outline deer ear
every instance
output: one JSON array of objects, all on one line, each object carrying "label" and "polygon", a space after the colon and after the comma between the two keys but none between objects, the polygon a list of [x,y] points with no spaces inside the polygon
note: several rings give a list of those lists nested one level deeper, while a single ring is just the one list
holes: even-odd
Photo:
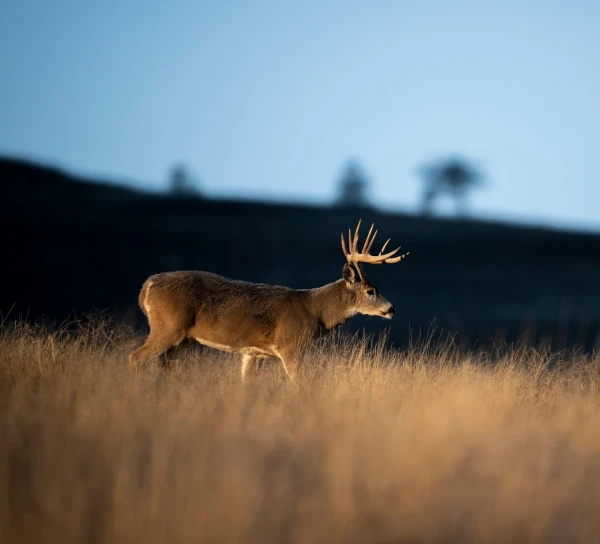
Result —
[{"label": "deer ear", "polygon": [[354,268],[354,267],[347,263],[346,263],[343,268],[343,278],[349,285],[356,283],[358,280],[358,276]]}]

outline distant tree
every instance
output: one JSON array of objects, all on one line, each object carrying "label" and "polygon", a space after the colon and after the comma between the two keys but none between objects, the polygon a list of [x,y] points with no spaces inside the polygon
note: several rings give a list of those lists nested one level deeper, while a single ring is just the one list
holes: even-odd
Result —
[{"label": "distant tree", "polygon": [[466,212],[469,192],[476,187],[483,186],[483,174],[477,167],[466,160],[461,158],[452,158],[424,165],[419,168],[419,174],[423,183],[422,212],[426,214],[431,214],[437,198],[443,194],[447,194],[455,200],[457,212],[463,216]]},{"label": "distant tree", "polygon": [[199,194],[197,182],[191,176],[187,167],[182,164],[177,164],[170,170],[169,191],[173,196],[195,196]]},{"label": "distant tree", "polygon": [[348,160],[339,182],[339,189],[338,204],[342,206],[356,207],[369,206],[369,200],[367,195],[369,184],[369,180],[360,164],[356,159]]}]

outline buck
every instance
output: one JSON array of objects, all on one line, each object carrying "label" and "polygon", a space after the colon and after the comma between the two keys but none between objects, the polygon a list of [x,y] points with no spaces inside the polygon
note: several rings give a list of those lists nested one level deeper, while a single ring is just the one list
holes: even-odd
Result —
[{"label": "buck", "polygon": [[242,382],[256,369],[260,359],[270,357],[280,359],[289,378],[295,383],[300,355],[315,339],[357,314],[370,315],[391,319],[396,309],[369,281],[361,268],[362,263],[378,265],[397,263],[409,254],[396,256],[401,247],[384,254],[390,239],[386,241],[378,255],[369,254],[377,233],[370,229],[361,251],[358,251],[360,220],[353,237],[349,229],[347,249],[343,233],[341,237],[342,249],[347,261],[343,266],[342,279],[320,287],[300,290],[279,286],[252,283],[229,279],[206,271],[176,271],[152,275],[143,284],[139,297],[140,306],[148,321],[150,332],[144,344],[129,355],[129,362],[131,370],[137,370],[139,364],[158,358],[187,338],[194,339],[207,347],[242,354]]}]

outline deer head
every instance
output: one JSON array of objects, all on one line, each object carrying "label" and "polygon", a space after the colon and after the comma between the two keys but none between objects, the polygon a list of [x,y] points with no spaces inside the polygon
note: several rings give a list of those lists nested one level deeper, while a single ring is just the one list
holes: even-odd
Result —
[{"label": "deer head", "polygon": [[361,263],[379,265],[384,263],[391,264],[399,262],[406,257],[408,253],[399,256],[395,256],[400,249],[400,247],[388,253],[384,253],[390,239],[385,242],[378,255],[371,255],[370,251],[378,231],[373,232],[374,225],[371,226],[361,252],[358,251],[360,219],[357,226],[353,237],[349,229],[348,234],[348,251],[343,234],[341,236],[342,249],[347,261],[343,268],[342,276],[353,299],[355,311],[362,314],[379,316],[390,320],[395,312],[394,306],[382,295],[376,287],[371,284],[361,268]]}]

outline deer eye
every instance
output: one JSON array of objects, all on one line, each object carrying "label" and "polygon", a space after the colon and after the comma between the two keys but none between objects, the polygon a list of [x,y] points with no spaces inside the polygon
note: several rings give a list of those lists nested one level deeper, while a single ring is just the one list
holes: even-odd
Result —
[{"label": "deer eye", "polygon": [[370,294],[370,296],[375,294],[375,290],[371,288],[366,291],[369,296]]}]

